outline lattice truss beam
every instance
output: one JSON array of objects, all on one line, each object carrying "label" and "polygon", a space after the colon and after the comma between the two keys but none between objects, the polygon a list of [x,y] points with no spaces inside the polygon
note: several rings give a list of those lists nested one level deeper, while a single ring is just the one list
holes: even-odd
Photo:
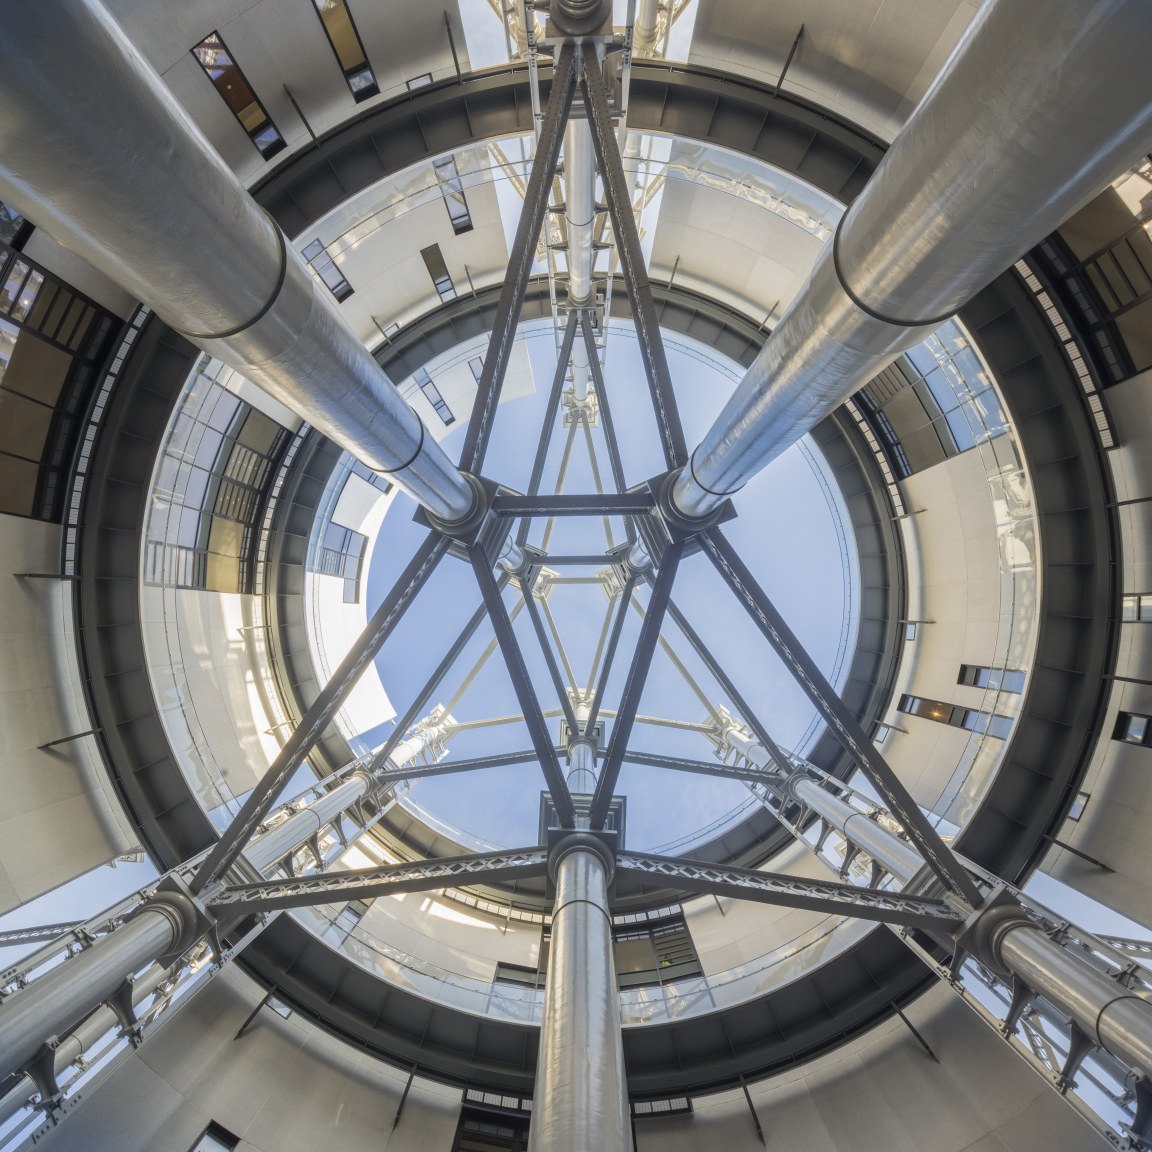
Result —
[{"label": "lattice truss beam", "polygon": [[[678,858],[622,851],[617,858],[617,870],[642,880],[651,879],[659,886],[855,917],[879,922],[940,931],[951,931],[963,923],[961,914],[941,900],[749,869],[715,866]],[[471,884],[491,884],[542,876],[547,872],[548,848],[532,848],[387,865],[367,869],[225,887],[208,895],[207,905],[215,911],[267,912],[278,909],[333,903]]]},{"label": "lattice truss beam", "polygon": [[[459,463],[487,488],[486,538],[429,521],[429,537],[196,875],[193,888],[215,892],[212,900],[265,908],[443,886],[453,866],[496,882],[542,863],[500,854],[353,873],[221,890],[229,868],[450,547],[470,561],[483,601],[368,768],[377,791],[427,775],[533,762],[543,772],[561,827],[575,827],[575,810],[546,721],[563,715],[573,733],[587,735],[599,718],[615,719],[591,803],[591,828],[602,828],[624,762],[737,779],[781,793],[782,783],[799,765],[778,747],[671,596],[678,566],[687,550],[703,552],[863,773],[958,907],[979,904],[979,890],[795,637],[713,520],[686,528],[660,503],[658,479],[639,485],[625,477],[596,335],[606,339],[606,316],[596,302],[569,308],[528,489],[523,495],[482,479],[486,453],[535,254],[554,193],[564,131],[577,83],[581,88],[611,224],[612,241],[631,302],[657,432],[669,471],[685,466],[688,455],[601,68],[570,44],[557,50],[548,105],[538,114],[535,160],[523,188],[523,206]],[[689,888],[806,907],[853,909],[853,914],[900,924],[951,923],[955,915],[941,906],[876,890],[865,891],[729,870],[721,875],[648,857],[629,856],[622,867],[665,877]],[[609,601],[591,673],[578,681],[547,601],[557,585],[599,581]],[[675,666],[707,713],[701,724],[637,714],[657,647]],[[515,715],[457,722],[452,712],[498,647],[521,707]],[[531,750],[444,763],[447,741],[469,728],[523,722],[531,739]],[[703,735],[714,747],[717,762],[658,755],[628,749],[635,724],[655,723]],[[601,517],[607,545],[603,556],[548,557],[549,544],[558,517]],[[558,707],[543,708],[512,625],[525,607],[540,642]],[[485,620],[495,635],[447,705],[419,718]],[[617,709],[605,708],[604,691],[629,607],[643,618]],[[697,684],[663,630],[668,616],[728,699],[731,713]],[[576,340],[586,345],[593,403],[573,403],[563,385]],[[564,489],[575,443],[583,432],[596,492],[568,494]],[[554,491],[540,492],[550,445],[561,417],[568,431]],[[646,609],[635,595],[642,570],[629,565],[629,550],[642,536],[653,560],[641,577],[651,586]],[[513,541],[529,558],[515,571],[492,571],[515,519]],[[746,753],[731,761],[733,726],[754,735],[763,754],[755,764]],[[612,490],[605,492],[592,431],[596,425],[607,453]],[[564,565],[598,565],[593,577],[561,576]],[[546,527],[539,548],[527,545],[531,524],[543,518]],[[418,751],[398,759],[402,743],[420,736]],[[591,700],[590,718],[579,722],[573,704]],[[614,539],[612,518],[625,524],[627,542]],[[503,597],[510,583],[520,594],[510,608]]]}]

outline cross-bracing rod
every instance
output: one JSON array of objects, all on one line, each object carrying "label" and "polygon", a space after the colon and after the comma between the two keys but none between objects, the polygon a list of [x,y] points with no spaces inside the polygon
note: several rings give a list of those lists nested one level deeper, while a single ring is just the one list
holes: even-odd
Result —
[{"label": "cross-bracing rod", "polygon": [[360,676],[379,651],[435,568],[447,548],[447,538],[436,533],[430,533],[353,646],[307,712],[263,777],[253,790],[237,815],[197,872],[191,884],[192,892],[199,892],[209,885],[218,882],[239,856],[255,829],[262,821],[295,771],[303,762],[357,683]]},{"label": "cross-bracing rod", "polygon": [[496,883],[545,875],[547,868],[547,849],[543,847],[520,849],[385,865],[375,868],[327,873],[301,878],[224,887],[210,895],[207,902],[209,907],[220,912],[240,910],[247,913],[373,898],[384,895],[437,889],[457,883]]},{"label": "cross-bracing rod", "polygon": [[535,158],[530,175],[496,315],[460,460],[461,468],[474,474],[481,470],[513,344],[539,237],[548,205],[548,199],[575,87],[579,50],[572,44],[564,44],[555,58],[550,96],[540,127]]},{"label": "cross-bracing rod", "polygon": [[941,900],[780,874],[751,869],[716,866],[683,859],[622,851],[617,855],[617,867],[622,872],[666,881],[668,885],[700,892],[822,912],[844,914],[863,919],[947,932],[957,929],[963,922],[963,915]]},{"label": "cross-bracing rod", "polygon": [[[642,695],[683,548],[683,543],[673,543],[665,552],[652,593],[647,613],[629,671],[623,695],[601,774],[598,780],[590,811],[590,827],[597,830],[603,828]],[[622,601],[621,614],[627,606],[627,601]]]},{"label": "cross-bracing rod", "polygon": [[561,827],[575,828],[575,810],[517,640],[500,593],[493,578],[486,553],[482,547],[472,545],[469,549],[470,558],[519,703],[543,771]]}]

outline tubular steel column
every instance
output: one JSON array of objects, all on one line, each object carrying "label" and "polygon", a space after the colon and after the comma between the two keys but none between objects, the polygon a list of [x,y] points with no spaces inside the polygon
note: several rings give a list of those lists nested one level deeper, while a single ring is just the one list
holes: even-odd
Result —
[{"label": "tubular steel column", "polygon": [[588,833],[573,833],[560,840],[551,851],[549,867],[556,889],[546,991],[534,1093],[534,1104],[528,1152],[632,1152],[632,1143],[607,888],[615,871],[611,853],[602,841]]},{"label": "tubular steel column", "polygon": [[1152,88],[1143,76],[1152,24],[1152,7],[1143,0],[992,0],[981,7],[945,65],[820,255],[813,272],[675,483],[673,503],[685,516],[705,516],[893,360],[922,339],[1146,152],[1152,142]]}]

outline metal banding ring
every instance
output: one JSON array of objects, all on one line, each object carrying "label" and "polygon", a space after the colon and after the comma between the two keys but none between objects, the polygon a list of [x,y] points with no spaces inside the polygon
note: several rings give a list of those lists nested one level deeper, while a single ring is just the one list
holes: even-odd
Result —
[{"label": "metal banding ring", "polygon": [[281,292],[286,278],[287,264],[286,242],[283,232],[271,215],[266,209],[262,209],[272,226],[278,241],[280,260],[279,275],[275,286],[267,302],[252,319],[224,332],[210,334],[191,332],[177,328],[173,329],[191,340],[216,340],[230,338],[248,329],[264,318],[275,303]]},{"label": "metal banding ring", "polygon": [[423,422],[410,405],[410,409],[416,417],[420,431],[420,438],[416,449],[412,456],[404,463],[394,468],[385,469],[385,468],[376,469],[376,471],[386,474],[392,474],[403,470],[411,466],[420,454],[422,449],[425,435],[425,427]]},{"label": "metal banding ring", "polygon": [[741,490],[745,485],[739,485],[737,488],[722,492],[715,491],[708,488],[699,480],[694,468],[694,461],[695,451],[699,450],[699,444],[690,457],[688,464],[693,482],[704,491],[711,495],[723,498],[731,495]]},{"label": "metal banding ring", "polygon": [[1116,996],[1104,1004],[1098,1012],[1094,1025],[1094,1029],[1096,1041],[1099,1047],[1113,1055],[1103,1042],[1100,1036],[1099,1026],[1104,1014],[1110,1006],[1122,1000],[1134,999],[1141,1000],[1144,998],[1130,992],[1129,993]]},{"label": "metal banding ring", "polygon": [[567,901],[554,909],[552,915],[554,924],[557,917],[564,909],[576,904],[584,903],[592,906],[604,914],[610,925],[611,923],[611,917],[607,910],[602,906],[594,901],[584,898],[574,898]]},{"label": "metal banding ring", "polygon": [[937,326],[954,316],[955,311],[936,318],[919,321],[912,321],[890,318],[872,309],[857,296],[848,284],[841,267],[839,248],[841,230],[848,213],[846,211],[838,223],[834,234],[833,245],[833,262],[837,278],[842,289],[856,307],[871,317],[889,325],[910,328]]}]

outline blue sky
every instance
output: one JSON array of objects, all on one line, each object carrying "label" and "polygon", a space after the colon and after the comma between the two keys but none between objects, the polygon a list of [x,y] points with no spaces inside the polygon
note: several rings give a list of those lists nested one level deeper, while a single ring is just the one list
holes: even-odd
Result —
[{"label": "blue sky", "polygon": [[[739,517],[724,530],[823,668],[832,668],[842,624],[842,568],[839,548],[823,493],[799,449],[793,449],[769,467],[737,498]],[[703,556],[683,561],[672,596],[778,740],[790,745],[799,740],[812,718],[812,708]],[[530,764],[420,781],[412,798],[447,822],[494,843],[510,846],[535,842],[542,779],[537,766]],[[481,601],[473,575],[464,563],[447,558],[377,660],[382,680],[401,714]],[[635,848],[654,848],[693,832],[747,801],[748,792],[734,782],[626,764],[618,788],[629,796],[628,843]],[[628,485],[665,471],[637,342],[630,334],[610,337],[607,382]],[[556,357],[548,332],[528,340],[537,394],[499,407],[485,473],[521,492],[526,489]],[[691,355],[669,347],[669,363],[688,441],[696,443],[734,387],[732,377]],[[557,587],[550,603],[578,681],[585,682],[608,605],[598,586]],[[368,611],[374,610],[421,540],[424,530],[411,522],[414,502],[401,496],[385,520],[368,579]],[[663,652],[657,651],[640,710],[645,714],[700,722],[705,710]],[[521,711],[498,651],[453,713],[459,722]],[[450,746],[453,759],[529,749],[527,730],[521,724],[461,733]],[[631,747],[700,759],[711,756],[711,746],[699,735],[637,724]],[[603,552],[607,543],[600,519],[559,520],[548,549],[553,553]],[[515,626],[543,708],[559,706],[529,619],[523,613]],[[639,615],[629,613],[604,707],[616,707],[640,628]],[[713,703],[728,703],[671,621],[664,634]],[[493,635],[484,624],[432,702],[446,702]],[[573,451],[566,492],[594,490],[582,432]],[[555,482],[566,432],[559,424],[554,432],[542,490],[550,491]],[[451,456],[458,455],[464,420],[443,443]],[[600,431],[594,433],[605,487],[611,485]],[[614,542],[625,540],[622,522],[613,523]],[[538,542],[544,526],[540,522],[528,540]],[[505,599],[510,608],[517,594],[508,589]]]}]

